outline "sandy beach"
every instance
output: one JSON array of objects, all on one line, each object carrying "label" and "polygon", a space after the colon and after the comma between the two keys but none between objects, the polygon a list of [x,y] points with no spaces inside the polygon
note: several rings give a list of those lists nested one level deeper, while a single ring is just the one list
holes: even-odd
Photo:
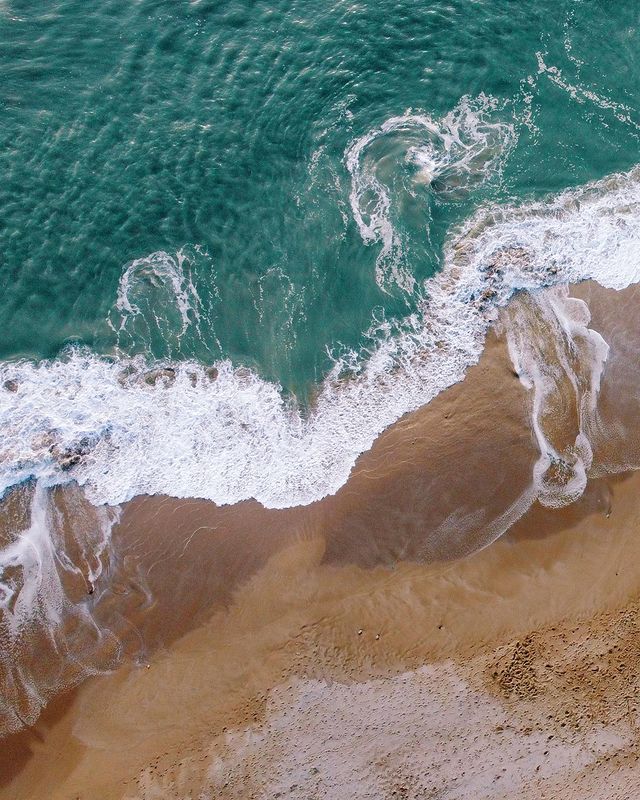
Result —
[{"label": "sandy beach", "polygon": [[[204,501],[141,496],[125,506],[113,532],[104,569],[88,597],[76,570],[64,586],[69,595],[90,602],[91,614],[65,630],[82,659],[35,634],[19,673],[4,674],[5,702],[35,724],[4,739],[0,757],[0,798],[65,800],[157,798],[452,798],[631,798],[638,778],[637,633],[640,591],[639,476],[628,470],[635,456],[633,375],[624,359],[637,335],[612,312],[611,293],[586,283],[573,293],[587,299],[594,326],[613,347],[599,395],[599,421],[609,436],[597,440],[590,480],[579,500],[559,508],[544,507],[531,495],[531,475],[540,453],[530,422],[532,392],[519,380],[508,351],[503,318],[489,338],[483,358],[464,380],[381,435],[339,493],[311,506],[275,512],[252,502],[221,508]],[[552,436],[572,437],[577,417],[560,380]],[[53,499],[68,527],[84,506],[72,487]],[[639,294],[632,288],[623,297],[626,319],[632,320]],[[525,295],[504,313],[538,313]],[[15,495],[5,514],[25,514],[28,504]],[[101,635],[88,636],[87,620]]]},{"label": "sandy beach", "polygon": [[218,798],[325,797],[374,797],[594,797],[629,797],[638,773],[637,640],[640,582],[636,477],[615,483],[611,514],[593,512],[563,531],[531,538],[525,526],[466,560],[430,566],[406,563],[373,569],[325,563],[323,538],[314,536],[286,546],[236,592],[228,607],[151,656],[148,662],[88,681],[25,733],[9,739],[3,751],[3,797],[103,798],[210,797]]}]

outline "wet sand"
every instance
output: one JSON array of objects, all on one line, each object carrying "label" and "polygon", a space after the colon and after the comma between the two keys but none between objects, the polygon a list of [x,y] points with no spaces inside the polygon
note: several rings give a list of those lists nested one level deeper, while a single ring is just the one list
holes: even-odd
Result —
[{"label": "wet sand", "polygon": [[[589,300],[593,323],[612,347],[599,400],[600,419],[608,437],[597,438],[592,478],[579,501],[558,510],[531,504],[531,474],[540,454],[530,426],[531,396],[515,374],[500,329],[491,335],[482,359],[463,381],[383,434],[338,494],[306,508],[270,512],[253,502],[222,508],[196,500],[138,498],[127,505],[111,539],[109,561],[89,600],[92,620],[109,635],[91,663],[118,669],[90,679],[52,704],[30,730],[5,738],[0,756],[0,798],[309,797],[596,797],[614,768],[622,797],[635,774],[637,708],[633,701],[639,664],[634,637],[640,591],[639,474],[612,474],[636,465],[637,438],[630,434],[638,400],[629,366],[639,349],[629,328],[640,298],[634,289],[617,296],[587,284],[576,291]],[[44,655],[59,678],[52,695],[76,678],[55,647]],[[567,431],[576,421],[564,384],[553,422]]]},{"label": "wet sand", "polygon": [[[129,666],[82,684],[60,715],[42,719],[23,742],[31,752],[0,793],[4,798],[175,797],[266,797],[339,797],[340,786],[351,785],[349,797],[398,796],[420,797],[435,784],[445,797],[523,796],[535,786],[567,786],[586,771],[606,771],[607,757],[630,769],[637,749],[638,597],[640,593],[640,549],[637,475],[614,485],[611,515],[592,513],[570,528],[547,537],[528,536],[522,521],[517,540],[507,536],[470,558],[431,566],[407,563],[373,569],[325,563],[325,542],[318,536],[287,545],[236,592],[229,606],[149,658],[148,665]],[[5,781],[11,768],[4,753]]]}]

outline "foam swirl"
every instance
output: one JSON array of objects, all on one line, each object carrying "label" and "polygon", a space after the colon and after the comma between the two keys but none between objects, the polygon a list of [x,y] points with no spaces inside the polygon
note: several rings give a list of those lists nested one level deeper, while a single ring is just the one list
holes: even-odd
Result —
[{"label": "foam swirl", "polygon": [[408,111],[403,115],[390,118],[355,141],[345,153],[346,165],[351,177],[350,206],[362,239],[366,244],[381,243],[381,249],[376,262],[376,282],[386,292],[396,285],[408,293],[415,289],[415,280],[403,256],[405,248],[400,222],[403,217],[411,216],[410,207],[414,205],[424,208],[430,196],[442,202],[459,200],[473,186],[496,174],[500,163],[515,140],[514,127],[501,121],[491,121],[491,114],[497,107],[497,101],[484,95],[474,99],[464,96],[455,108],[441,119],[434,119],[426,114]]}]

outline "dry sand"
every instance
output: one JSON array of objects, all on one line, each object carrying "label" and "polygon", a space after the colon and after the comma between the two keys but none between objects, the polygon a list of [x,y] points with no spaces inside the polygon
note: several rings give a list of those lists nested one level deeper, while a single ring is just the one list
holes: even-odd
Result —
[{"label": "dry sand", "polygon": [[507,537],[468,559],[439,565],[400,564],[395,569],[329,565],[323,562],[324,540],[316,536],[285,547],[235,593],[231,605],[154,656],[149,664],[90,680],[77,691],[59,719],[42,719],[29,736],[30,755],[0,793],[2,798],[83,798],[421,798],[633,798],[640,777],[638,728],[639,606],[640,586],[639,479],[636,475],[613,486],[612,514],[591,514],[571,528],[545,538]]}]

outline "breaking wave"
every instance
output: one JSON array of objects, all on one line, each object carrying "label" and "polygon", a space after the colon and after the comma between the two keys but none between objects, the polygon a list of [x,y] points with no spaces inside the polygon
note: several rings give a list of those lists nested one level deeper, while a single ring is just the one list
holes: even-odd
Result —
[{"label": "breaking wave", "polygon": [[[0,420],[4,436],[0,449],[0,490],[35,476],[47,485],[76,479],[95,503],[119,503],[141,493],[208,498],[222,505],[253,498],[273,508],[310,503],[336,491],[346,480],[357,458],[386,427],[464,377],[467,368],[479,359],[488,327],[515,292],[591,279],[616,290],[640,280],[640,168],[541,201],[524,205],[483,208],[460,228],[446,247],[443,271],[425,282],[420,308],[397,329],[382,325],[375,329],[375,344],[365,353],[341,357],[321,386],[312,409],[305,411],[252,371],[223,361],[209,368],[195,362],[152,363],[143,357],[109,360],[79,349],[56,361],[7,363],[0,366]],[[581,487],[580,470],[589,468],[584,425],[580,426],[570,454],[546,446],[553,439],[540,428],[539,440],[549,462],[540,465],[538,480],[542,494],[554,457],[568,468],[564,500],[557,480],[546,495],[552,505],[569,501]],[[598,389],[598,371],[606,358],[605,345],[587,333],[585,318],[572,318],[597,364],[588,381],[585,410]],[[515,322],[511,349],[531,387],[544,391]],[[136,304],[125,281],[121,286],[120,314],[136,315]],[[560,312],[564,300],[557,298],[555,318],[566,333],[569,329]],[[176,300],[189,297],[188,282],[180,278]]]}]

